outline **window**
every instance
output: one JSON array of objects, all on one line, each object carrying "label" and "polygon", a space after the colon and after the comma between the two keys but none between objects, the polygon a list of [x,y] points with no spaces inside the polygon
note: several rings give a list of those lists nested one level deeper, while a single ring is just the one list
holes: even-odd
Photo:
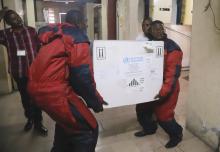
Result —
[{"label": "window", "polygon": [[55,23],[55,13],[53,8],[44,8],[43,11],[44,16],[46,24],[47,23]]},{"label": "window", "polygon": [[66,13],[59,13],[59,21],[60,23],[65,22],[65,19]]},{"label": "window", "polygon": [[54,9],[50,8],[48,10],[48,22],[51,23],[55,23],[55,18]]}]

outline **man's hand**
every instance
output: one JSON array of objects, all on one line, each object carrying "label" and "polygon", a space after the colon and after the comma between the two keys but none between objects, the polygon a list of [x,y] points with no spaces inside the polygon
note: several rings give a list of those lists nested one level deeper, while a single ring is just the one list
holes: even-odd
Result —
[{"label": "man's hand", "polygon": [[107,105],[105,106],[110,105],[105,101],[103,101],[103,105]]},{"label": "man's hand", "polygon": [[162,96],[159,94],[158,94],[153,98],[156,100],[162,100],[166,98],[166,96]]},{"label": "man's hand", "polygon": [[154,97],[155,100],[159,100],[161,96],[158,94]]},{"label": "man's hand", "polygon": [[103,106],[101,104],[101,106],[93,108],[92,108],[95,113],[98,113],[103,111]]},{"label": "man's hand", "polygon": [[155,102],[158,102],[158,104],[163,104],[166,98],[166,96],[162,96],[159,94],[158,94],[153,98],[157,101]]},{"label": "man's hand", "polygon": [[103,110],[103,105],[107,105],[106,106],[109,104],[105,101],[103,101],[103,102],[99,107],[93,108],[93,111],[96,113],[102,112]]}]

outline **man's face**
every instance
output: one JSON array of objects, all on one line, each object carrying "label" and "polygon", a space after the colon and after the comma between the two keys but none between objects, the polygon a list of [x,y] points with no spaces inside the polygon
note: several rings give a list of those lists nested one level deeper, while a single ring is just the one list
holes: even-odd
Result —
[{"label": "man's face", "polygon": [[164,39],[165,33],[165,31],[163,25],[159,24],[156,24],[152,26],[151,29],[151,34],[155,40],[160,40]]},{"label": "man's face", "polygon": [[145,20],[142,24],[142,29],[145,35],[149,33],[150,23],[152,23],[148,20]]},{"label": "man's face", "polygon": [[13,12],[8,15],[7,24],[11,25],[13,27],[19,27],[23,25],[23,22],[21,18],[16,12]]}]

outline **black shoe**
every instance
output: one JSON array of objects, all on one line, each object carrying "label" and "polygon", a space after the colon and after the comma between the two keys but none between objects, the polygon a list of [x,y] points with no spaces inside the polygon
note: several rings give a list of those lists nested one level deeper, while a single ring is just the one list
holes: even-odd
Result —
[{"label": "black shoe", "polygon": [[139,131],[134,134],[136,137],[143,137],[143,136],[155,134],[156,131],[147,131],[141,130],[143,131]]},{"label": "black shoe", "polygon": [[181,135],[183,134],[179,135],[175,137],[171,137],[167,144],[164,146],[167,148],[172,148],[177,146],[179,142],[180,143],[182,140],[182,136],[184,135]]},{"label": "black shoe", "polygon": [[182,140],[182,136],[183,136],[182,132],[183,128],[177,123],[175,119],[171,119],[173,120],[167,121],[159,122],[160,125],[168,135],[169,135],[170,139],[166,145],[164,146],[167,148],[172,148],[178,145],[178,142],[179,144]]},{"label": "black shoe", "polygon": [[33,123],[33,121],[32,120],[28,120],[24,127],[24,131],[26,131],[26,132],[32,129]]},{"label": "black shoe", "polygon": [[34,129],[38,132],[43,136],[47,136],[48,134],[48,129],[41,124],[43,123],[38,123],[34,125]]}]

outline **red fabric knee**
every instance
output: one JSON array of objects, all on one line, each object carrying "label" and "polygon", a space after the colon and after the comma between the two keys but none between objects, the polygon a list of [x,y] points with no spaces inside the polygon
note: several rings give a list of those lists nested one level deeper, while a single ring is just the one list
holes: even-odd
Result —
[{"label": "red fabric knee", "polygon": [[172,95],[167,99],[165,101],[161,101],[165,103],[159,104],[157,107],[156,105],[155,112],[156,116],[159,122],[160,121],[168,121],[173,119],[174,117],[174,113],[175,113],[174,111],[177,103],[179,92],[179,88],[177,87],[174,91]]}]

